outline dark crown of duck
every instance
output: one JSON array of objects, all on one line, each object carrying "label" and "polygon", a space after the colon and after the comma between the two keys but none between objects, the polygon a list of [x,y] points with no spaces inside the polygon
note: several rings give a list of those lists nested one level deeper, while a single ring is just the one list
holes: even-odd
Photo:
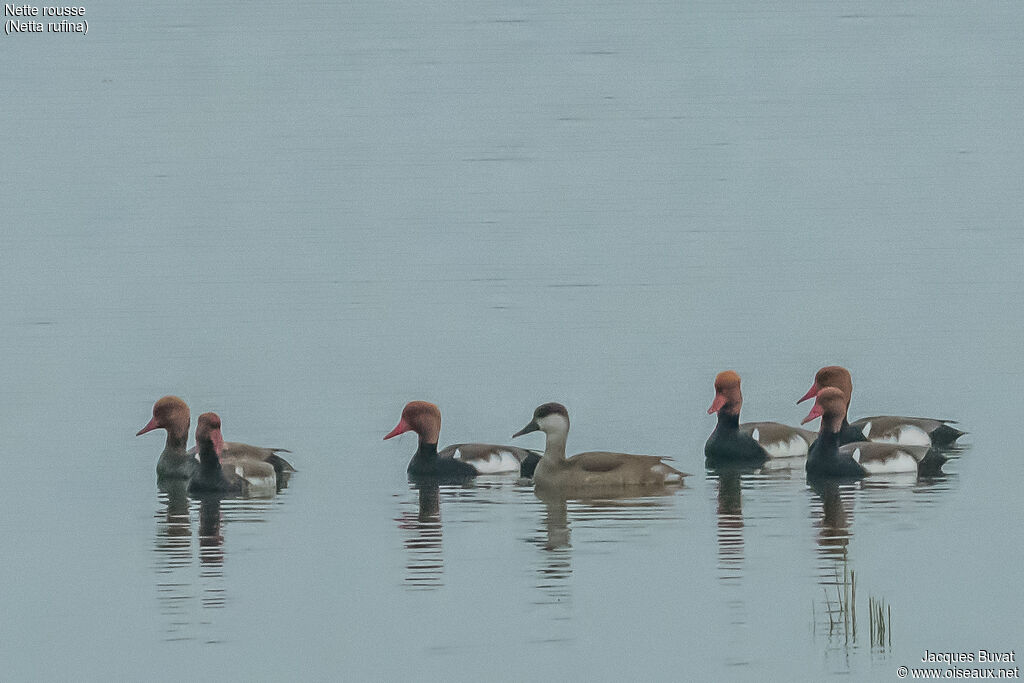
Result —
[{"label": "dark crown of duck", "polygon": [[525,427],[514,434],[513,438],[541,429],[538,421],[543,419],[552,415],[559,415],[563,417],[568,425],[569,419],[567,410],[564,405],[556,402],[548,402],[537,407],[534,412],[533,418]]}]

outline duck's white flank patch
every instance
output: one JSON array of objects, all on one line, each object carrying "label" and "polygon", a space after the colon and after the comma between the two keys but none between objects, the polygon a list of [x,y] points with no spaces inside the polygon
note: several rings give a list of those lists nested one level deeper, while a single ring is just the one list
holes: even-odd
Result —
[{"label": "duck's white flank patch", "polygon": [[456,448],[453,454],[453,459],[461,459],[461,450],[457,448]]},{"label": "duck's white flank patch", "polygon": [[[873,441],[883,443],[890,443],[909,446],[920,446],[931,447],[931,439],[928,433],[916,425],[905,424],[900,426],[896,430],[882,434],[870,439]],[[865,428],[865,432],[867,432],[867,426],[872,423],[868,422]]]},{"label": "duck's white flank patch", "polygon": [[869,474],[905,473],[917,471],[917,461],[911,454],[906,451],[900,450],[894,450],[891,456],[884,459],[876,460],[870,460],[861,464]]},{"label": "duck's white flank patch", "polygon": [[752,433],[751,435],[754,440],[759,442],[759,428],[755,428]]},{"label": "duck's white flank patch", "polygon": [[489,452],[487,459],[475,459],[470,462],[477,470],[481,474],[494,474],[520,471],[520,463],[513,453],[503,450]]},{"label": "duck's white flank patch", "polygon": [[930,435],[923,429],[915,425],[906,425],[899,429],[898,438],[898,442],[902,445],[915,446],[925,446],[930,447],[932,444]]},{"label": "duck's white flank patch", "polygon": [[787,440],[761,444],[771,458],[805,457],[808,453],[808,444],[800,435],[794,435]]},{"label": "duck's white flank patch", "polygon": [[871,421],[867,421],[862,428],[862,433],[865,438],[870,440],[870,434],[872,423]]},{"label": "duck's white flank patch", "polygon": [[246,474],[244,466],[240,463],[234,466],[234,470],[237,475],[245,480],[248,484],[248,489],[247,493],[249,497],[272,497],[276,492],[276,474],[272,473],[265,476]]},{"label": "duck's white flank patch", "polygon": [[851,456],[856,462],[860,463],[861,455],[861,450],[860,448],[856,448],[851,455]]}]

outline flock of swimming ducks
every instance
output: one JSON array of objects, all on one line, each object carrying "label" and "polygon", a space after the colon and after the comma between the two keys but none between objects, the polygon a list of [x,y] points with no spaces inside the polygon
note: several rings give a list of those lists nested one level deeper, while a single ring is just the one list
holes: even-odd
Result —
[{"label": "flock of swimming ducks", "polygon": [[[966,433],[952,426],[952,420],[877,415],[851,422],[846,419],[853,387],[850,372],[839,366],[826,366],[817,372],[811,388],[797,403],[814,398],[815,402],[802,424],[821,418],[818,433],[774,422],[739,423],[742,400],[739,375],[731,370],[718,373],[714,382],[715,396],[707,414],[717,413],[718,423],[705,445],[706,464],[711,467],[761,467],[783,462],[789,468],[804,462],[808,476],[858,478],[875,474],[904,472],[931,473],[946,461],[942,451]],[[438,450],[441,415],[437,405],[419,400],[406,404],[397,425],[384,440],[412,430],[420,441],[407,469],[410,479],[447,483],[467,481],[480,474],[516,473],[533,481],[536,489],[561,491],[663,487],[680,485],[687,474],[669,466],[661,456],[594,451],[565,457],[570,416],[560,403],[546,403],[536,408],[529,423],[512,437],[536,431],[546,434],[544,453],[519,447],[465,442]],[[295,469],[279,454],[289,451],[224,441],[218,414],[207,412],[198,417],[195,448],[186,449],[191,416],[187,404],[179,397],[167,396],[155,402],[152,419],[137,435],[164,428],[168,435],[157,465],[158,480],[186,480],[188,492],[271,496]]]}]

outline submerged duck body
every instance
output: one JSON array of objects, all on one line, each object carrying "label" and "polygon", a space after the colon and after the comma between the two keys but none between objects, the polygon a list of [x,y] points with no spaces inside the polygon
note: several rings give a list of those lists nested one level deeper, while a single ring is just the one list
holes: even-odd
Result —
[{"label": "submerged duck body", "polygon": [[708,414],[718,413],[718,423],[705,445],[705,458],[711,466],[727,464],[759,465],[770,459],[796,458],[806,456],[814,436],[813,432],[775,422],[758,422],[739,424],[739,417],[742,404],[741,380],[738,374],[731,370],[719,373],[715,380],[715,397],[708,410]]},{"label": "submerged duck body", "polygon": [[597,488],[636,487],[658,487],[670,484],[681,484],[686,474],[668,465],[660,456],[642,455],[597,451],[581,453],[568,458],[564,455],[569,425],[567,409],[559,403],[546,403],[536,409],[532,420],[512,438],[535,431],[543,431],[546,436],[546,444],[544,452],[536,466],[533,478],[537,489],[563,490]]},{"label": "submerged duck body", "polygon": [[[841,445],[865,440],[914,446],[932,446],[945,447],[954,446],[957,440],[967,433],[952,426],[957,423],[952,420],[898,416],[872,416],[849,422],[846,416],[843,420],[840,439]],[[816,397],[821,390],[828,387],[840,389],[846,397],[848,413],[853,388],[851,372],[841,366],[826,366],[817,371],[811,388],[797,403]]]},{"label": "submerged duck body", "polygon": [[413,401],[404,406],[399,424],[383,438],[389,439],[408,431],[414,431],[419,438],[418,447],[409,464],[407,471],[410,477],[437,477],[443,479],[470,479],[480,474],[496,474],[520,472],[524,462],[539,459],[539,455],[534,451],[516,447],[479,443],[462,443],[449,446],[439,451],[437,447],[441,423],[441,414],[437,405],[423,401]]},{"label": "submerged duck body", "polygon": [[829,387],[820,391],[814,404],[804,423],[820,417],[821,425],[818,437],[810,449],[806,466],[807,475],[857,478],[872,475],[899,473],[918,473],[929,451],[927,446],[863,441],[841,445],[841,434],[847,399],[840,389]]}]

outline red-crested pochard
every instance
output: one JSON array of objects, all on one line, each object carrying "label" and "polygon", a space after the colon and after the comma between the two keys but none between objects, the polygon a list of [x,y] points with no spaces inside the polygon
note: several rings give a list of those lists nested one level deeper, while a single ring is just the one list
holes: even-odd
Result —
[{"label": "red-crested pochard", "polygon": [[705,456],[709,464],[760,464],[770,459],[778,459],[804,457],[815,437],[813,432],[775,422],[758,422],[739,424],[739,417],[742,404],[741,379],[736,372],[729,370],[718,373],[714,381],[715,397],[707,412],[719,414],[717,425],[705,444]]},{"label": "red-crested pochard", "polygon": [[847,397],[841,390],[833,387],[825,387],[818,392],[815,403],[803,423],[822,418],[818,438],[810,448],[806,464],[807,474],[814,476],[861,477],[872,474],[885,474],[907,472],[918,472],[920,464],[925,458],[930,450],[926,446],[864,441],[840,445],[840,435],[846,414]]},{"label": "red-crested pochard", "polygon": [[566,444],[569,427],[569,418],[566,408],[561,404],[552,402],[541,405],[534,411],[533,418],[525,427],[514,434],[513,438],[535,431],[543,431],[546,436],[545,450],[535,469],[534,476],[535,486],[539,489],[580,489],[606,487],[661,486],[668,484],[681,484],[686,474],[675,469],[664,462],[662,457],[655,456],[605,452],[584,452],[566,459]]},{"label": "red-crested pochard", "polygon": [[[141,435],[153,430],[162,428],[167,431],[166,445],[158,461],[157,472],[159,479],[188,479],[194,472],[197,465],[196,454],[199,446],[186,450],[187,439],[190,422],[190,412],[188,406],[181,398],[174,396],[164,396],[154,404],[152,419],[136,435]],[[278,454],[291,452],[286,449],[258,447],[243,443],[233,442],[224,442],[221,455],[221,459],[252,459],[270,463],[278,474],[295,472],[290,463]]]},{"label": "red-crested pochard", "polygon": [[[967,433],[951,426],[956,421],[928,418],[893,416],[873,416],[857,420],[851,423],[844,417],[840,438],[840,444],[866,440],[914,445],[946,447],[954,445],[957,439]],[[825,366],[816,373],[813,385],[798,403],[814,397],[825,387],[832,387],[840,389],[846,397],[848,410],[852,392],[852,376],[846,368],[839,366]]]},{"label": "red-crested pochard", "polygon": [[181,399],[175,396],[164,396],[153,405],[152,418],[142,429],[137,432],[137,436],[162,428],[167,432],[165,447],[158,460],[157,473],[159,479],[188,479],[195,471],[198,465],[196,458],[186,450],[190,420],[190,413],[187,404]]},{"label": "red-crested pochard", "polygon": [[397,426],[385,436],[386,440],[408,431],[414,431],[418,437],[418,448],[410,462],[407,471],[409,475],[417,477],[470,478],[480,474],[492,474],[520,472],[521,468],[537,461],[540,457],[537,452],[517,447],[478,443],[466,443],[451,445],[438,452],[437,446],[441,424],[441,412],[435,404],[424,401],[412,401],[405,406]]},{"label": "red-crested pochard", "polygon": [[240,494],[250,496],[269,496],[275,494],[277,481],[275,469],[271,463],[249,458],[222,459],[225,444],[221,431],[221,420],[216,413],[208,412],[201,414],[197,421],[196,437],[199,459],[199,466],[188,481],[188,491],[194,493],[211,493]]}]

